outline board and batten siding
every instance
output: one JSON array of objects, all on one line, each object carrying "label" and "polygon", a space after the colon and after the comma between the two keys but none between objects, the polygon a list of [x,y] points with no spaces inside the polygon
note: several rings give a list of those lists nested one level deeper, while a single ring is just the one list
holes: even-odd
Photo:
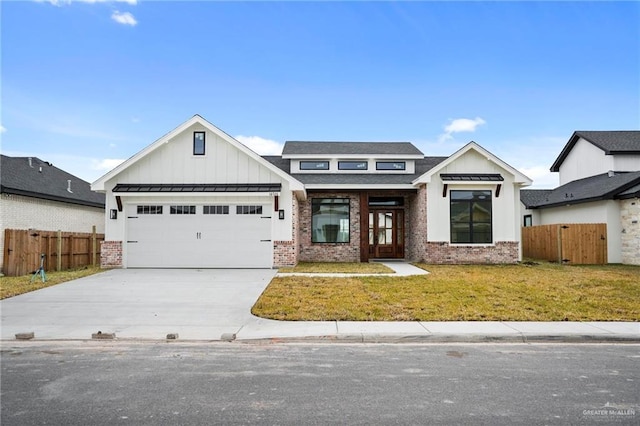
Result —
[{"label": "board and batten siding", "polygon": [[[469,150],[453,162],[440,170],[438,174],[443,173],[499,173],[504,177],[504,182],[468,183],[448,183],[447,196],[442,196],[444,184],[438,175],[434,175],[427,187],[427,237],[429,242],[450,241],[450,200],[449,191],[454,190],[491,190],[493,203],[492,207],[493,235],[493,242],[506,241],[520,241],[520,229],[519,214],[520,210],[519,189],[515,187],[512,174],[474,150]],[[497,183],[502,184],[499,197],[495,197]]]},{"label": "board and batten siding", "polygon": [[562,163],[559,170],[559,185],[561,186],[572,181],[608,172],[610,170],[615,170],[614,163],[614,156],[606,155],[604,151],[582,138],[580,138],[576,143]]}]

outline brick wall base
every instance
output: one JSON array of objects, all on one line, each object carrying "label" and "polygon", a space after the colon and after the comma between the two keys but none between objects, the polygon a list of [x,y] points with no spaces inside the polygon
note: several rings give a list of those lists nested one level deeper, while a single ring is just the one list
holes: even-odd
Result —
[{"label": "brick wall base", "polygon": [[101,268],[120,268],[123,266],[122,251],[122,241],[102,241],[101,244],[101,257],[100,255]]},{"label": "brick wall base", "polygon": [[283,267],[292,267],[297,264],[296,247],[295,241],[274,241],[273,262],[274,260],[273,268]]},{"label": "brick wall base", "polygon": [[452,246],[445,242],[428,242],[424,260],[426,263],[441,264],[511,264],[519,262],[519,242],[497,242],[491,246],[464,246],[458,245]]}]

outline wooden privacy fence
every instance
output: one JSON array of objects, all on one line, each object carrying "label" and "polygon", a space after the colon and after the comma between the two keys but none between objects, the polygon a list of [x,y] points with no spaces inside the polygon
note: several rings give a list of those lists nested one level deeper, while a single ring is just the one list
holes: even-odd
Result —
[{"label": "wooden privacy fence", "polygon": [[5,229],[3,272],[7,276],[19,276],[31,273],[39,268],[41,254],[45,254],[45,271],[54,270],[58,271],[90,265],[98,265],[100,261],[100,242],[104,240],[104,234],[96,234],[94,225],[92,233],[81,233],[54,231],[24,230]]},{"label": "wooden privacy fence", "polygon": [[559,224],[522,227],[522,236],[523,256],[531,258],[571,264],[607,264],[607,228],[605,223],[598,223],[594,224]]}]

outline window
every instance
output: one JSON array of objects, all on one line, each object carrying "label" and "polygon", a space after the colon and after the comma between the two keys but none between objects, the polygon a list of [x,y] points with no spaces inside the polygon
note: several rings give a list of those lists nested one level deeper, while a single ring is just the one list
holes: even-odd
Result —
[{"label": "window", "polygon": [[195,215],[196,213],[196,206],[194,205],[189,206],[189,205],[184,206],[180,205],[174,205],[170,206],[170,214],[173,215]]},{"label": "window", "polygon": [[395,170],[404,171],[406,168],[406,162],[403,161],[399,162],[383,161],[380,161],[376,162],[376,170]]},{"label": "window", "polygon": [[368,205],[372,207],[379,207],[400,206],[404,206],[404,197],[369,197]]},{"label": "window", "polygon": [[450,199],[451,243],[492,243],[492,196],[490,190],[479,190],[477,191],[450,191]]},{"label": "window", "polygon": [[339,161],[338,164],[338,169],[341,170],[368,170],[368,162],[366,161]]},{"label": "window", "polygon": [[137,208],[137,214],[162,214],[163,210],[163,206],[159,205],[138,205]]},{"label": "window", "polygon": [[524,218],[524,225],[525,227],[529,227],[532,226],[532,215],[525,215]]},{"label": "window", "polygon": [[349,242],[350,224],[350,210],[349,199],[335,198],[322,198],[318,199],[312,199],[312,243],[344,243]]},{"label": "window", "polygon": [[195,132],[194,131],[193,144],[193,155],[205,155],[205,132],[199,131]]},{"label": "window", "polygon": [[241,215],[254,215],[254,214],[258,215],[262,214],[262,206],[256,205],[240,205],[236,206],[236,214]]},{"label": "window", "polygon": [[300,170],[329,170],[329,161],[300,161]]},{"label": "window", "polygon": [[203,214],[208,215],[208,214],[213,215],[228,215],[229,213],[229,206],[222,206],[207,205],[203,206]]}]

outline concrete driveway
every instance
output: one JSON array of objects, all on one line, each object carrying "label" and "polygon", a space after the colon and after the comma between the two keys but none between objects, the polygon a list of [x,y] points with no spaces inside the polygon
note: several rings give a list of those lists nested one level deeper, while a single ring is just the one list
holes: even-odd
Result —
[{"label": "concrete driveway", "polygon": [[223,333],[237,333],[245,324],[253,319],[250,308],[278,271],[267,269],[168,269],[123,269],[112,270],[0,301],[1,317],[1,339],[14,339],[16,333],[34,332],[37,339],[90,339],[93,332],[116,333],[116,338],[163,339],[170,333],[178,333],[180,339],[219,340]]}]

